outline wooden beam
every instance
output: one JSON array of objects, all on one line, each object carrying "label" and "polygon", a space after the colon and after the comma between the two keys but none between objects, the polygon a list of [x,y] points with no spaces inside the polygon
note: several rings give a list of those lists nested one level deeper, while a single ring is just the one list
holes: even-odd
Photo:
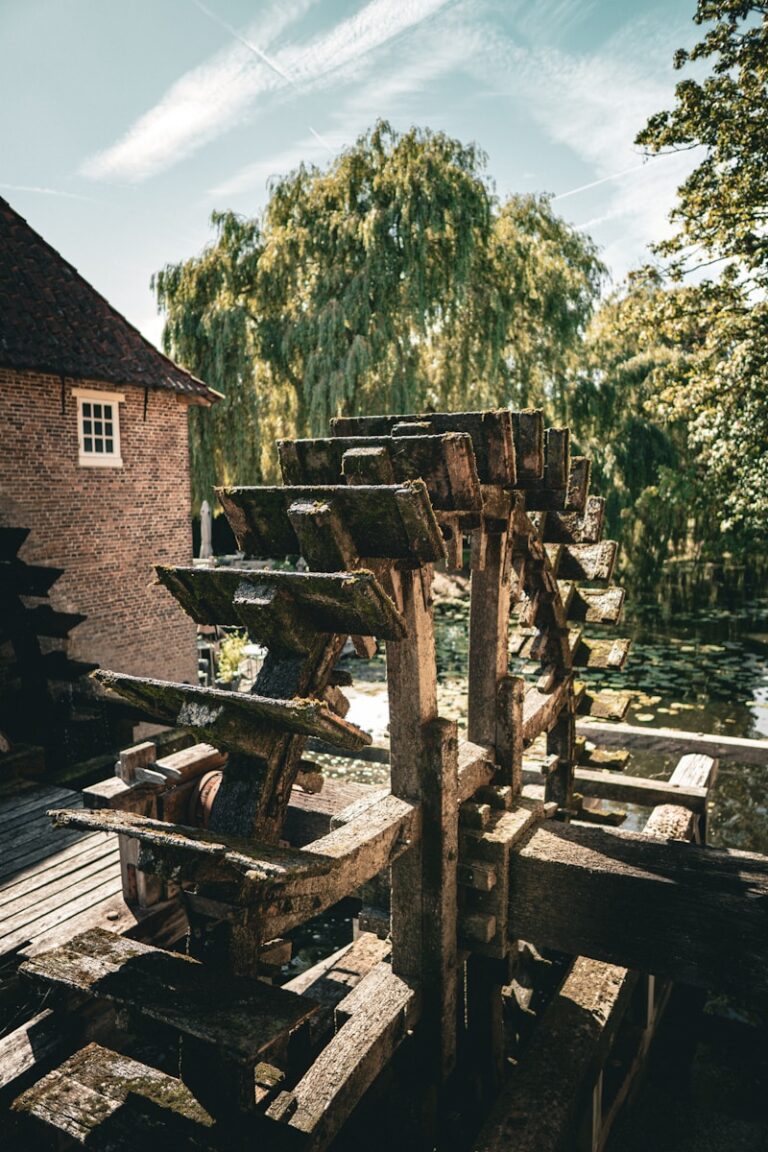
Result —
[{"label": "wooden beam", "polygon": [[705,848],[634,833],[547,823],[535,829],[523,847],[510,858],[510,890],[515,895],[510,911],[510,935],[549,947],[667,976],[681,982],[730,991],[765,1003],[768,999],[768,858],[754,854]]},{"label": "wooden beam", "polygon": [[578,733],[603,746],[652,750],[661,754],[668,752],[673,753],[698,752],[722,761],[729,760],[747,764],[768,764],[768,741],[692,732],[670,728],[657,728],[619,723],[600,723],[580,719],[577,723]]},{"label": "wooden beam", "polygon": [[[684,786],[669,781],[629,776],[619,773],[577,767],[575,771],[575,788],[583,795],[617,802],[632,803],[651,807],[662,804],[676,804],[699,814],[705,811],[708,792],[707,788]],[[541,784],[544,780],[543,774],[533,769],[525,769],[523,775],[524,784]]]},{"label": "wooden beam", "polygon": [[[369,973],[337,1008],[337,1017],[346,1020],[293,1090],[288,1100],[279,1100],[266,1111],[268,1117],[307,1137],[313,1152],[322,1152],[331,1142],[375,1078],[390,1060],[418,1014],[417,993],[392,972],[388,965],[380,964]],[[278,1134],[271,1129],[264,1132],[266,1147],[270,1144],[269,1136]]]}]

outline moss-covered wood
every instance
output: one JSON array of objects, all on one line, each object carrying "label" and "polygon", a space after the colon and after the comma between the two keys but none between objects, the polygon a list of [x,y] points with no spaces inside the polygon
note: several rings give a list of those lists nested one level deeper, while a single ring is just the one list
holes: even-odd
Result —
[{"label": "moss-covered wood", "polygon": [[445,554],[444,544],[423,481],[413,481],[404,485],[388,486],[325,486],[229,488],[216,490],[241,548],[249,556],[265,558],[299,554],[302,548],[287,512],[292,505],[326,505],[336,512],[351,538],[360,557],[401,559],[417,565],[443,559]]},{"label": "moss-covered wood", "polygon": [[618,549],[617,542],[608,540],[595,544],[572,544],[567,545],[547,544],[546,549],[557,576],[562,579],[600,583],[608,583],[613,573]]},{"label": "moss-covered wood", "polygon": [[218,746],[256,756],[267,755],[273,751],[277,739],[287,733],[320,738],[338,746],[354,750],[371,743],[371,738],[366,733],[338,717],[322,702],[312,699],[278,699],[167,682],[101,670],[93,676],[108,692],[120,697],[142,711],[149,719],[192,730],[197,736]]},{"label": "moss-covered wood", "polygon": [[260,1054],[278,1039],[286,1036],[318,1010],[314,1001],[255,980],[231,977],[222,982],[214,971],[190,957],[165,951],[95,927],[60,946],[24,962],[20,969],[22,976],[50,988],[83,994],[129,1008],[139,1016],[210,1044],[212,1052],[224,1052],[239,1063],[253,1066]]},{"label": "moss-covered wood", "polygon": [[96,1043],[91,1043],[22,1094],[12,1106],[16,1116],[27,1121],[26,1135],[34,1147],[58,1146],[62,1137],[68,1137],[67,1148],[74,1144],[107,1152],[128,1147],[141,1149],[182,1148],[195,1152],[210,1152],[218,1146],[213,1136],[214,1120],[181,1081],[124,1055],[109,1050]]},{"label": "moss-covered wood", "polygon": [[213,623],[245,626],[253,639],[267,646],[305,652],[316,633],[339,633],[372,635],[391,640],[401,639],[405,634],[405,625],[395,606],[371,572],[364,570],[340,573],[306,573],[225,568],[217,569],[156,566],[158,577],[192,618],[199,624]]},{"label": "moss-covered wood", "polygon": [[436,510],[472,512],[481,509],[481,495],[471,437],[466,432],[437,435],[346,437],[322,439],[279,441],[278,446],[284,482],[289,485],[338,484],[345,474],[344,459],[348,452],[365,452],[381,448],[386,454],[392,477],[389,484],[421,479],[425,482],[432,505]]},{"label": "moss-covered wood", "polygon": [[[450,413],[427,413],[420,415],[390,415],[363,417],[340,417],[331,422],[332,435],[340,437],[383,437],[391,435],[440,435],[448,433],[465,433],[471,436],[479,479],[483,483],[510,486],[516,479],[515,456],[516,444],[513,438],[512,415],[507,409],[482,412]],[[541,431],[541,415],[537,413],[538,420],[537,429]]]},{"label": "moss-covered wood", "polygon": [[582,512],[565,512],[551,511],[547,513],[543,529],[545,542],[556,542],[572,544],[592,544],[601,541],[604,523],[605,500],[601,497],[589,496]]}]

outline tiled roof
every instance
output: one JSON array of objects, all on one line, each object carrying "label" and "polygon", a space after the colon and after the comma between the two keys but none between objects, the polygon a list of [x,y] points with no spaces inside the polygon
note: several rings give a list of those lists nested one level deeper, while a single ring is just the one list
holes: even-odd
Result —
[{"label": "tiled roof", "polygon": [[0,367],[36,371],[76,378],[175,390],[203,403],[218,400],[219,394],[165,356],[120,314],[0,196]]}]

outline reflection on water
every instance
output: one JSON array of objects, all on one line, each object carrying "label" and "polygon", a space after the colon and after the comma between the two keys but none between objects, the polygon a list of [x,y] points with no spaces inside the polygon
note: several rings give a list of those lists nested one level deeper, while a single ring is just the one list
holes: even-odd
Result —
[{"label": "reflection on water", "polygon": [[[768,738],[768,600],[750,602],[737,611],[718,609],[678,615],[665,621],[656,610],[638,614],[603,634],[631,635],[633,643],[624,671],[585,671],[578,673],[591,687],[620,689],[630,694],[632,700],[627,723],[756,738]],[[710,829],[711,843],[768,853],[768,767],[727,762],[721,765]],[[468,650],[468,613],[466,603],[454,600],[435,607],[440,714],[463,723],[466,715],[466,674]],[[386,737],[388,721],[384,657],[380,656],[365,664],[351,657],[347,664],[354,678],[354,688],[345,690],[353,705],[347,718],[372,732],[374,739]],[[369,783],[386,783],[387,769],[382,765],[328,758],[325,772]],[[673,769],[676,757],[635,751],[627,771],[637,775],[667,777]],[[625,828],[641,828],[646,813],[632,808]],[[512,670],[524,672],[526,666],[512,661]],[[589,628],[591,636],[600,634],[600,628]]]}]

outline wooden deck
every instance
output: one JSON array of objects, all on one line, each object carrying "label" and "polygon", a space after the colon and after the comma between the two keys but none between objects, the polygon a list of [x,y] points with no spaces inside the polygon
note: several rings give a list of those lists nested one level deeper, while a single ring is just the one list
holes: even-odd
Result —
[{"label": "wooden deck", "polygon": [[136,918],[123,902],[117,838],[109,834],[54,830],[45,812],[52,807],[82,807],[82,794],[64,789],[39,786],[0,802],[0,959],[15,952],[31,955],[60,943],[89,927],[100,926],[123,933],[136,923]]}]

